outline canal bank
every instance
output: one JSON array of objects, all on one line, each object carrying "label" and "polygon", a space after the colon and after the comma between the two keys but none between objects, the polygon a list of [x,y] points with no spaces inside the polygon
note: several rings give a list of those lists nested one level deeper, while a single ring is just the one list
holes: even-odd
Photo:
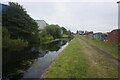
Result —
[{"label": "canal bank", "polygon": [[23,78],[21,77],[30,78],[31,75],[31,78],[39,78],[42,73],[42,70],[43,72],[45,68],[51,64],[52,60],[54,60],[55,57],[58,56],[59,53],[68,45],[69,41],[67,38],[63,40],[62,39],[60,40],[55,41],[47,44],[43,44],[38,46],[30,46],[23,49],[15,49],[17,48],[12,49],[10,48],[6,50],[4,50],[3,61],[4,64],[2,65],[3,69],[3,80],[9,79],[12,80],[14,80],[12,79],[17,80]]},{"label": "canal bank", "polygon": [[93,48],[86,43],[83,39],[79,38],[79,36],[76,36],[62,52],[55,60],[52,64],[50,68],[46,71],[42,77],[43,78],[118,78],[118,67],[112,63],[110,62],[98,52]]},{"label": "canal bank", "polygon": [[61,48],[57,51],[48,51],[44,57],[41,57],[36,60],[32,65],[25,73],[23,77],[23,79],[26,78],[39,78],[45,71],[50,65],[55,58],[65,49],[68,44],[67,42],[65,45],[61,46]]}]

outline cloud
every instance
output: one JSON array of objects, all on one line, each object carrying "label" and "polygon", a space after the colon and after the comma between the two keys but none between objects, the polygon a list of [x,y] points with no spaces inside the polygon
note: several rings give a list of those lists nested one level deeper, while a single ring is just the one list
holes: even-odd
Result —
[{"label": "cloud", "polygon": [[[14,2],[115,2],[115,0],[6,0],[1,0],[1,2],[11,2],[9,1]],[[116,1],[120,1],[118,0],[116,0]]]},{"label": "cloud", "polygon": [[[113,29],[117,28],[118,22],[117,24],[118,17],[117,6],[116,2],[84,2],[18,2],[25,8],[32,18],[37,19],[42,19],[46,21],[47,23],[52,24],[60,24],[58,25],[63,26],[75,32],[77,30],[92,30],[96,32],[100,31],[103,32],[111,31]],[[105,0],[105,1],[109,1],[108,0]],[[109,0],[110,1],[112,1],[113,0]],[[76,1],[78,0],[74,0]]]}]

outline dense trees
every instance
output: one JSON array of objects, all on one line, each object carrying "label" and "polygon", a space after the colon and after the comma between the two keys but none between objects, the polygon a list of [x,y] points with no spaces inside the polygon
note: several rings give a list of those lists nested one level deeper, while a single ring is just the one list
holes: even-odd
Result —
[{"label": "dense trees", "polygon": [[[4,22],[2,23],[3,27],[6,27],[4,28],[8,29],[9,33],[11,39],[17,39],[19,38],[25,40],[29,42],[29,44],[32,44],[36,42],[31,39],[34,38],[38,32],[38,28],[37,24],[27,13],[24,8],[17,3],[9,2],[9,8],[8,6],[6,10],[3,10],[2,21]],[[4,34],[3,35],[4,37]]]},{"label": "dense trees", "polygon": [[61,36],[61,27],[60,29],[59,25],[57,25],[51,24],[53,25],[48,25],[46,28],[47,33],[53,36],[54,39],[62,37]]},{"label": "dense trees", "polygon": [[67,34],[67,29],[63,27],[61,27],[61,31],[62,29],[63,34]]},{"label": "dense trees", "polygon": [[52,36],[47,32],[46,28],[42,30],[39,32],[39,37],[40,43],[45,43],[50,41],[53,40],[53,36]]},{"label": "dense trees", "polygon": [[2,30],[3,35],[2,33],[3,41],[3,46],[17,46],[17,45],[21,46],[19,45],[23,46],[29,44],[34,44],[38,42],[38,27],[36,22],[30,17],[22,6],[17,3],[9,2],[9,6],[7,6],[5,5],[6,8],[3,8],[2,17],[2,26],[3,32]]},{"label": "dense trees", "polygon": [[2,30],[2,36],[3,34],[2,38],[3,48],[6,47],[24,47],[29,44],[28,43],[28,42],[18,38],[19,39],[10,39],[10,35],[7,29],[8,28],[3,27]]},{"label": "dense trees", "polygon": [[51,25],[47,25],[43,30],[39,31],[39,34],[40,42],[48,42],[54,39],[56,39],[61,38],[62,34],[62,31],[59,25],[55,25],[53,24]]},{"label": "dense trees", "polygon": [[42,30],[38,29],[38,26],[34,19],[31,18],[27,13],[23,7],[17,3],[9,2],[9,6],[5,5],[3,6],[2,19],[2,29],[3,29],[2,31],[3,35],[2,33],[3,41],[3,47],[6,46],[15,46],[19,45],[24,46],[29,45],[40,44],[42,42],[47,42],[52,40],[55,39],[61,38],[63,34],[70,35],[71,33],[71,31],[64,28],[65,27],[61,27],[58,25],[50,24],[52,25],[47,24],[46,28]]}]

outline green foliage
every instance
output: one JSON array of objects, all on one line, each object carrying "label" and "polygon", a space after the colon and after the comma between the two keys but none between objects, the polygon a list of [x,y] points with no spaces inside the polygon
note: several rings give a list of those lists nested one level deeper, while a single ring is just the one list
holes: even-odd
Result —
[{"label": "green foliage", "polygon": [[3,27],[2,28],[2,43],[3,47],[24,47],[28,45],[28,42],[18,38],[19,39],[10,39],[10,35],[7,28]]},{"label": "green foliage", "polygon": [[4,36],[2,36],[4,40],[3,42],[3,46],[16,45],[24,45],[28,44],[30,45],[39,44],[43,42],[43,43],[45,42],[49,42],[49,41],[54,39],[61,38],[62,30],[63,32],[63,34],[69,34],[69,32],[67,32],[67,31],[63,26],[61,29],[59,25],[48,25],[47,23],[47,27],[45,29],[41,30],[38,29],[38,26],[36,22],[30,17],[22,6],[17,3],[11,2],[9,2],[9,7],[5,10],[4,10],[2,14],[3,28],[3,32],[2,30],[3,35]]},{"label": "green foliage", "polygon": [[2,37],[5,38],[9,38],[10,36],[10,35],[7,28],[3,27],[2,28]]},{"label": "green foliage", "polygon": [[69,29],[67,32],[68,35],[71,35],[72,33]]},{"label": "green foliage", "polygon": [[51,37],[52,35],[54,39],[62,37],[61,36],[61,27],[60,29],[59,25],[55,25],[51,24],[53,25],[48,25],[46,28],[47,33],[51,35]]},{"label": "green foliage", "polygon": [[48,33],[47,32],[45,28],[44,30],[40,32],[39,36],[41,44],[42,43],[48,42],[52,40],[53,40],[53,36],[52,36]]},{"label": "green foliage", "polygon": [[63,32],[63,34],[67,34],[67,29],[63,27],[61,27],[61,29]]},{"label": "green foliage", "polygon": [[3,38],[2,45],[3,43],[3,47],[24,47],[28,45],[28,42],[20,39],[13,39],[7,38]]},{"label": "green foliage", "polygon": [[37,42],[33,42],[36,40],[31,39],[35,37],[38,31],[38,27],[36,22],[30,17],[22,6],[17,3],[9,2],[9,7],[4,11],[3,11],[2,15],[3,13],[2,18],[3,23],[2,25],[6,28],[7,28],[9,32],[11,37],[9,38],[13,39],[17,39],[20,38],[25,40],[29,42],[31,44],[35,43]]}]

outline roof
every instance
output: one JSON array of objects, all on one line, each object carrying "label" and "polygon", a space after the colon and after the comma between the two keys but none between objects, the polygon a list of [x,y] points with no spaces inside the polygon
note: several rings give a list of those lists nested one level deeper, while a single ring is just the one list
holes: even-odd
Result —
[{"label": "roof", "polygon": [[119,31],[120,31],[120,29],[115,29],[110,32]]},{"label": "roof", "polygon": [[96,34],[102,34],[102,32],[97,32],[99,33],[93,33]]},{"label": "roof", "polygon": [[37,21],[45,21],[43,20],[34,20]]}]

